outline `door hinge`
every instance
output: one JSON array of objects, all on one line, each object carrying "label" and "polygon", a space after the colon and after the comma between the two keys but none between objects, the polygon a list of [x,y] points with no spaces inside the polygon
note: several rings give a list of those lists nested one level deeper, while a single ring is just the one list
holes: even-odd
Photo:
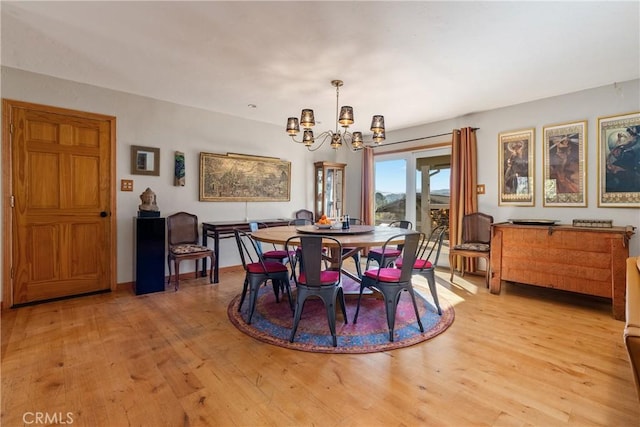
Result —
[{"label": "door hinge", "polygon": [[16,196],[12,195],[10,197],[10,204],[11,208],[14,208],[15,206],[15,197]]}]

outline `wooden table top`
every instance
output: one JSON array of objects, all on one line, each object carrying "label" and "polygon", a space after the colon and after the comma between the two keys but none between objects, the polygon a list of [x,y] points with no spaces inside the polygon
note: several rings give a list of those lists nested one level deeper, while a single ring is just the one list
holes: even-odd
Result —
[{"label": "wooden table top", "polygon": [[[396,227],[374,226],[371,231],[363,233],[340,233],[339,230],[328,230],[327,235],[335,238],[340,241],[343,246],[348,247],[364,247],[381,246],[390,238],[396,235],[404,235],[416,233],[416,231]],[[283,245],[289,237],[309,235],[306,233],[302,233],[298,231],[296,226],[281,226],[259,229],[251,234],[257,240],[263,242]],[[392,241],[392,243],[401,243],[403,239],[399,238],[398,240]]]}]

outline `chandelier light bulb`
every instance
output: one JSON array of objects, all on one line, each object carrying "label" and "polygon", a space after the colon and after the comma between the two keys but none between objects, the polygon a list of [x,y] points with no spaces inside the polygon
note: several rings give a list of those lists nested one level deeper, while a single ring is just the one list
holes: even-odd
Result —
[{"label": "chandelier light bulb", "polygon": [[353,132],[352,137],[352,147],[357,150],[363,148],[363,136],[361,132]]},{"label": "chandelier light bulb", "polygon": [[376,144],[380,144],[386,137],[384,130],[382,131],[373,133],[373,140]]},{"label": "chandelier light bulb", "polygon": [[308,130],[304,130],[303,137],[303,143],[306,145],[304,146],[310,147],[314,142],[314,137],[313,132],[314,131],[306,129]]},{"label": "chandelier light bulb", "polygon": [[354,123],[354,119],[353,108],[350,106],[342,106],[341,109],[339,118],[339,122],[342,126],[347,127],[352,124]]},{"label": "chandelier light bulb", "polygon": [[297,135],[300,129],[299,128],[298,119],[295,117],[289,117],[287,121],[287,133],[290,135]]},{"label": "chandelier light bulb", "polygon": [[301,118],[300,123],[302,127],[306,129],[310,128],[315,125],[315,122],[314,113],[312,109],[303,109],[301,113]]},{"label": "chandelier light bulb", "polygon": [[384,118],[382,115],[374,115],[372,119],[371,128],[369,129],[375,133],[378,132],[383,132],[385,131]]}]

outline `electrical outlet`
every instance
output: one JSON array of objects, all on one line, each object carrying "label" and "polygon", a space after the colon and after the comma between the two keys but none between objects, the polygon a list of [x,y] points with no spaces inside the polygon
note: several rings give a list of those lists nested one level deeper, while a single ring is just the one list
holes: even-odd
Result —
[{"label": "electrical outlet", "polygon": [[477,194],[485,194],[485,185],[483,184],[478,184],[477,187]]},{"label": "electrical outlet", "polygon": [[121,191],[129,191],[129,192],[133,191],[133,180],[129,180],[123,179],[121,181]]}]

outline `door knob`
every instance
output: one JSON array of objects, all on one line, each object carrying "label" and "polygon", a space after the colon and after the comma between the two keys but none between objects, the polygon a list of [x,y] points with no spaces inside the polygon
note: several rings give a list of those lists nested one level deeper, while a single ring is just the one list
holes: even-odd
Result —
[{"label": "door knob", "polygon": [[101,213],[100,211],[100,217],[104,217],[103,218],[108,216],[108,213],[106,211],[102,211]]}]

